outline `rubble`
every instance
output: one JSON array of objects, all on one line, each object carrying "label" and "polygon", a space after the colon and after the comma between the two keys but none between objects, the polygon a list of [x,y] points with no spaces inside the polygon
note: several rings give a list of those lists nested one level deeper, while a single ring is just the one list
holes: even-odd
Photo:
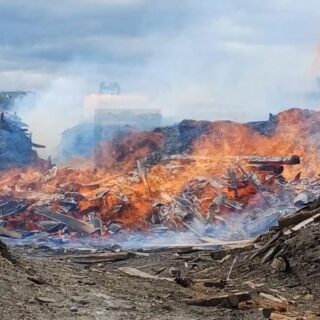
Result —
[{"label": "rubble", "polygon": [[[184,166],[179,172],[182,179],[175,181],[168,179],[172,173],[171,160],[161,164],[161,173],[159,165],[147,170],[138,160],[136,170],[141,179],[132,182],[125,174],[114,174],[107,177],[105,170],[98,171],[53,167],[48,171],[43,172],[35,170],[20,174],[13,190],[4,183],[0,193],[1,201],[0,206],[1,217],[5,225],[1,232],[8,237],[21,238],[28,236],[28,232],[36,230],[49,233],[64,240],[91,236],[93,240],[96,236],[105,237],[121,235],[129,231],[133,234],[142,229],[160,236],[171,230],[184,233],[188,231],[194,234],[194,239],[200,246],[206,235],[211,243],[214,238],[221,240],[239,240],[251,238],[277,224],[279,217],[281,227],[288,215],[296,211],[295,202],[305,181],[288,181],[284,183],[276,183],[279,175],[267,173],[275,178],[274,182],[265,179],[264,173],[252,173],[246,158],[241,160],[237,159],[228,159],[228,166],[224,176],[224,170],[214,164],[209,166],[203,172],[202,161],[198,159],[192,170],[199,166],[202,173],[208,174],[189,178]],[[297,155],[281,159],[282,164],[298,165]],[[159,179],[164,182],[158,191],[153,187]],[[179,192],[173,191],[173,187],[178,187]],[[258,161],[267,161],[267,156]],[[11,181],[4,177],[3,181]],[[211,170],[217,175],[210,174]],[[308,196],[311,200],[313,196]]]},{"label": "rubble", "polygon": [[[316,201],[289,217],[285,226],[267,232],[253,242],[221,243],[222,248],[217,251],[211,251],[206,248],[199,248],[195,251],[187,248],[182,249],[173,245],[170,250],[159,248],[148,254],[117,248],[118,252],[110,252],[110,248],[96,249],[96,252],[80,253],[58,252],[46,258],[46,263],[38,268],[37,264],[41,262],[43,257],[40,250],[40,260],[32,254],[32,269],[37,268],[37,272],[26,276],[28,281],[40,286],[50,288],[52,273],[45,270],[54,266],[54,288],[57,288],[57,276],[63,276],[63,272],[67,272],[68,281],[74,280],[77,284],[70,287],[77,289],[77,294],[71,293],[63,299],[70,301],[79,308],[85,306],[88,310],[103,308],[104,304],[100,305],[87,288],[91,287],[95,288],[97,282],[103,291],[105,296],[121,295],[121,304],[135,301],[135,315],[139,316],[142,311],[138,306],[153,297],[161,296],[162,302],[146,308],[154,313],[160,312],[165,319],[161,305],[177,308],[180,315],[187,311],[190,316],[204,318],[208,315],[206,310],[214,308],[217,319],[226,319],[231,308],[237,317],[259,319],[262,315],[268,319],[288,318],[297,319],[316,319],[319,315],[317,295],[319,291],[318,278],[319,270],[317,262],[319,258],[318,238],[319,234],[319,223],[315,219],[298,230],[294,230],[289,234],[285,233],[296,225],[296,221],[304,222],[303,217],[307,220],[319,214],[319,200]],[[58,302],[51,291],[44,291],[34,295],[36,300],[43,304],[56,305]],[[84,265],[86,269],[74,269],[72,276],[68,273],[79,265]],[[55,266],[56,261],[63,262],[64,268]],[[263,258],[270,252],[275,253],[270,259]],[[117,304],[115,298],[107,298]],[[47,249],[42,249],[44,253],[48,254]],[[83,305],[78,301],[87,301]],[[229,258],[221,262],[227,255]],[[69,303],[65,307],[70,310]],[[63,296],[70,293],[66,291]],[[98,295],[103,293],[94,292]],[[297,220],[292,218],[298,216]]]},{"label": "rubble", "polygon": [[[204,235],[222,239],[247,239],[255,236],[275,225],[280,217],[285,217],[296,211],[298,206],[302,206],[318,197],[320,193],[320,183],[317,177],[301,177],[301,169],[308,169],[298,155],[295,148],[286,149],[288,153],[277,155],[273,152],[267,155],[254,153],[250,154],[252,149],[249,145],[240,150],[235,142],[253,134],[255,139],[252,144],[260,143],[265,138],[257,129],[257,123],[253,126],[224,122],[215,123],[191,121],[184,121],[176,126],[158,129],[151,132],[137,132],[119,137],[103,146],[99,146],[96,156],[97,168],[85,168],[79,169],[54,166],[45,169],[38,167],[23,171],[16,171],[14,175],[4,172],[0,185],[0,210],[6,229],[22,232],[39,230],[64,238],[80,238],[84,235],[105,237],[124,234],[128,230],[132,233],[141,231],[157,233],[170,230],[193,233],[199,244]],[[287,125],[290,117],[298,117],[302,127],[307,126],[309,119],[307,111],[293,109],[280,114],[271,120],[276,125],[273,139],[281,146],[279,132],[287,139],[292,135]],[[221,134],[227,149],[232,151],[221,154],[223,147],[214,143],[216,134]],[[52,225],[42,222],[44,218],[52,219],[53,215],[60,224]],[[303,157],[306,151],[297,146]],[[236,131],[240,132],[240,138],[233,136]],[[172,138],[176,141],[178,147],[174,147]],[[45,217],[40,210],[49,212]],[[314,114],[316,121],[318,116]]]},{"label": "rubble", "polygon": [[208,307],[214,307],[220,304],[226,305],[228,307],[232,308],[236,308],[240,302],[246,301],[251,299],[251,295],[247,292],[240,292],[242,293],[238,293],[227,295],[217,296],[213,297],[194,300],[190,300],[186,301],[187,304],[192,305]]},{"label": "rubble", "polygon": [[[66,265],[78,275],[79,270],[89,270],[88,279],[76,279],[84,286],[93,286],[114,276],[117,290],[123,290],[123,283],[137,283],[151,291],[170,288],[173,293],[162,299],[165,303],[180,304],[180,309],[193,308],[204,316],[203,305],[222,310],[226,319],[225,309],[231,308],[238,312],[251,312],[262,315],[262,310],[270,318],[280,314],[291,318],[291,311],[305,315],[300,307],[291,301],[316,301],[319,252],[318,242],[320,181],[315,173],[317,162],[311,159],[306,160],[304,147],[289,147],[279,152],[262,153],[263,147],[246,145],[239,149],[241,139],[252,133],[250,126],[224,122],[217,123],[186,121],[175,127],[157,129],[153,133],[141,132],[117,138],[116,143],[108,141],[108,148],[100,150],[101,162],[96,168],[69,168],[57,166],[44,167],[38,166],[0,172],[0,236],[6,244],[24,246],[25,254],[44,255],[54,264]],[[285,122],[286,114],[280,114],[274,126],[265,125],[267,132],[261,136],[256,124],[253,125],[258,143],[267,142],[274,147],[273,142],[265,139],[275,139],[278,146],[282,134],[288,139],[287,126],[280,126]],[[47,286],[51,282],[36,274],[28,274],[27,280],[35,285]],[[46,300],[47,294],[39,292],[34,297],[44,297],[40,303],[56,304],[61,302]],[[317,308],[310,302],[306,302],[315,315]],[[284,290],[291,292],[287,299],[281,298]],[[226,144],[222,146],[221,139],[216,137],[226,137]],[[144,295],[138,290],[133,286],[135,295]],[[291,114],[301,116],[300,112],[293,110]],[[305,298],[294,299],[299,294]],[[28,268],[22,272],[32,273]],[[310,148],[310,140],[305,143]]]}]

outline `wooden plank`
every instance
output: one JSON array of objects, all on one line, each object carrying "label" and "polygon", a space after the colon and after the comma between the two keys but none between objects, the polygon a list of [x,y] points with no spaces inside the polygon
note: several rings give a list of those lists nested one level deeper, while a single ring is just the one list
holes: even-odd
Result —
[{"label": "wooden plank", "polygon": [[12,230],[6,229],[8,228],[2,227],[0,225],[0,236],[5,236],[11,238],[17,239],[21,239],[22,238],[22,234],[18,232]]},{"label": "wooden plank", "polygon": [[249,251],[255,248],[253,244],[246,244],[244,245],[239,245],[239,247],[227,248],[219,250],[213,251],[210,254],[211,258],[214,260],[220,260],[224,258],[225,256],[229,255],[233,255]]},{"label": "wooden plank", "polygon": [[259,255],[264,253],[271,248],[272,244],[278,240],[283,234],[282,230],[281,230],[275,234],[264,246],[260,248],[252,254],[249,258],[250,260],[253,259]]},{"label": "wooden plank", "polygon": [[130,276],[135,277],[146,279],[157,280],[163,280],[171,282],[175,282],[173,278],[162,277],[154,276],[150,274],[139,270],[135,268],[129,267],[120,267],[122,268],[118,268],[118,270]]},{"label": "wooden plank", "polygon": [[281,299],[274,296],[273,295],[261,292],[259,294],[260,298],[261,297],[274,302],[278,303],[282,303],[285,302]]},{"label": "wooden plank", "polygon": [[292,155],[294,156],[278,157],[270,157],[254,156],[242,157],[242,159],[244,159],[250,164],[255,164],[280,165],[293,165],[300,164],[300,157],[296,155]]},{"label": "wooden plank", "polygon": [[298,230],[313,222],[318,218],[320,217],[320,213],[318,214],[317,214],[303,221],[291,228],[291,230],[295,231],[299,231]]},{"label": "wooden plank", "polygon": [[212,287],[219,288],[221,289],[225,287],[227,283],[227,281],[222,279],[193,279],[193,282],[198,283],[202,283],[204,287]]},{"label": "wooden plank", "polygon": [[69,256],[65,256],[61,258],[65,259],[69,259],[73,262],[81,264],[92,264],[97,263],[110,262],[122,260],[125,260],[133,256],[133,254],[129,252],[112,252],[108,253],[101,253],[89,254],[74,256],[75,255]]},{"label": "wooden plank", "polygon": [[297,224],[319,213],[319,209],[314,209],[316,210],[308,211],[301,211],[290,216],[279,219],[278,222],[280,228],[287,228]]},{"label": "wooden plank", "polygon": [[36,214],[38,214],[46,217],[64,224],[70,228],[81,233],[90,234],[94,233],[96,230],[94,227],[88,224],[76,219],[66,215],[52,211],[49,209],[45,207],[33,207],[32,211]]},{"label": "wooden plank", "polygon": [[191,300],[186,300],[185,302],[189,305],[201,306],[208,307],[214,307],[219,305],[223,303],[224,304],[229,307],[233,308],[237,307],[240,302],[250,300],[251,296],[249,292],[238,292],[240,293],[236,293],[227,295],[215,296],[206,298]]},{"label": "wooden plank", "polygon": [[[269,318],[271,320],[290,320],[305,319],[304,317],[299,317],[295,316],[293,317],[286,316],[282,314],[272,313],[274,312],[272,312]],[[310,319],[312,319],[311,317]],[[316,319],[315,317],[314,319]]]}]

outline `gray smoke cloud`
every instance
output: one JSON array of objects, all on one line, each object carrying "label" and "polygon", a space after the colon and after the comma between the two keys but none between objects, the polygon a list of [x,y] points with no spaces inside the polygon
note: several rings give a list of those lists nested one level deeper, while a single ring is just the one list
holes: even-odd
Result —
[{"label": "gray smoke cloud", "polygon": [[24,98],[15,107],[20,117],[27,123],[30,128],[34,142],[45,145],[46,149],[39,150],[40,155],[44,157],[54,154],[57,145],[60,139],[60,136],[63,131],[79,123],[83,118],[81,106],[82,106],[85,83],[82,79],[74,78],[57,77],[52,81],[48,87],[44,89],[38,94],[30,94]]},{"label": "gray smoke cloud", "polygon": [[229,119],[241,121],[264,119],[268,112],[276,112],[291,106],[316,107],[320,100],[319,88],[316,79],[320,70],[315,64],[320,25],[320,2],[315,0],[308,1],[307,5],[300,1],[288,0],[252,1],[166,0],[162,1],[148,0],[96,0],[44,1],[0,0],[0,89],[5,90],[32,90],[38,93],[36,100],[24,102],[22,115],[32,128],[34,140],[52,146],[58,141],[59,133],[80,120],[83,96],[96,92],[100,81],[117,81],[125,94],[146,96],[150,101],[150,108],[161,109],[164,116],[177,120],[185,118],[206,119]]}]

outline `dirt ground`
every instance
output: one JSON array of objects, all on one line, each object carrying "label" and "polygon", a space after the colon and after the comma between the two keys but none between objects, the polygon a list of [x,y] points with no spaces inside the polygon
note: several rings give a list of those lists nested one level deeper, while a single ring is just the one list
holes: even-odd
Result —
[{"label": "dirt ground", "polygon": [[[22,248],[10,248],[12,255],[17,259],[17,263],[11,263],[0,256],[0,319],[123,319],[250,319],[255,320],[268,318],[272,310],[271,319],[320,319],[319,297],[320,289],[320,227],[319,223],[298,231],[292,236],[281,237],[274,243],[282,248],[282,256],[288,264],[285,271],[279,270],[270,262],[262,262],[262,256],[251,257],[257,249],[228,255],[222,259],[214,260],[208,251],[179,250],[158,252],[143,256],[133,256],[125,260],[107,263],[79,264],[73,262],[65,255],[26,247]],[[211,297],[243,291],[251,293],[251,300],[240,303],[236,309],[222,303],[213,307],[189,305],[188,300]],[[181,272],[179,283],[163,279],[144,279],[127,275],[117,268],[132,267],[161,278],[170,278],[174,272]],[[274,235],[276,231],[261,238],[257,246],[262,246]],[[222,281],[221,288],[210,287],[210,282]],[[271,301],[266,294],[276,298]],[[229,280],[225,281],[231,270]]]}]

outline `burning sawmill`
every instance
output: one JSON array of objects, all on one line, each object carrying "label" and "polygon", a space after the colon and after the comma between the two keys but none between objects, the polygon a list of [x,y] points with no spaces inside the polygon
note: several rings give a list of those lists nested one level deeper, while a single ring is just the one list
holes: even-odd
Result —
[{"label": "burning sawmill", "polygon": [[318,31],[320,27],[320,1],[224,1],[140,0],[0,1],[0,320],[315,320],[320,318],[320,52]]},{"label": "burning sawmill", "polygon": [[[279,218],[293,213],[319,196],[320,186],[317,176],[310,175],[316,164],[315,154],[308,155],[306,148],[316,148],[314,138],[295,145],[295,134],[307,134],[302,130],[308,125],[313,130],[314,121],[320,119],[319,113],[306,111],[293,109],[281,114],[256,128],[257,123],[241,124],[226,122],[200,122],[184,121],[177,126],[156,129],[150,132],[140,132],[128,133],[112,140],[98,145],[94,157],[96,166],[84,168],[60,167],[48,163],[50,169],[44,170],[35,164],[22,169],[15,168],[1,172],[1,225],[0,234],[13,239],[18,243],[44,243],[60,246],[73,246],[74,241],[84,239],[92,246],[115,242],[126,247],[135,248],[142,246],[160,246],[189,243],[207,244],[218,239],[232,241],[250,239],[276,225]],[[296,121],[295,130],[300,132],[292,132],[291,121]],[[270,132],[259,132],[265,127],[271,127]],[[177,138],[176,130],[181,135]]]},{"label": "burning sawmill", "polygon": [[[243,124],[226,121],[215,122],[186,120],[176,125],[145,131],[126,132],[106,141],[99,141],[93,155],[71,160],[69,166],[55,164],[35,157],[23,165],[17,160],[0,172],[0,270],[8,275],[3,296],[7,305],[17,304],[46,306],[65,319],[79,313],[88,317],[94,314],[114,314],[117,318],[123,310],[146,319],[159,312],[159,320],[163,315],[162,305],[177,316],[186,311],[199,318],[210,316],[205,307],[218,308],[220,319],[226,319],[230,310],[238,316],[274,319],[315,319],[318,315],[316,294],[318,290],[316,278],[319,273],[319,196],[320,192],[318,127],[320,123],[320,112],[290,109],[266,121]],[[1,134],[14,135],[23,129],[9,130],[2,119]],[[20,279],[14,295],[10,284]],[[308,309],[307,313],[300,302],[301,298]],[[91,289],[99,283],[100,289]],[[132,294],[137,298],[130,303]]]}]

